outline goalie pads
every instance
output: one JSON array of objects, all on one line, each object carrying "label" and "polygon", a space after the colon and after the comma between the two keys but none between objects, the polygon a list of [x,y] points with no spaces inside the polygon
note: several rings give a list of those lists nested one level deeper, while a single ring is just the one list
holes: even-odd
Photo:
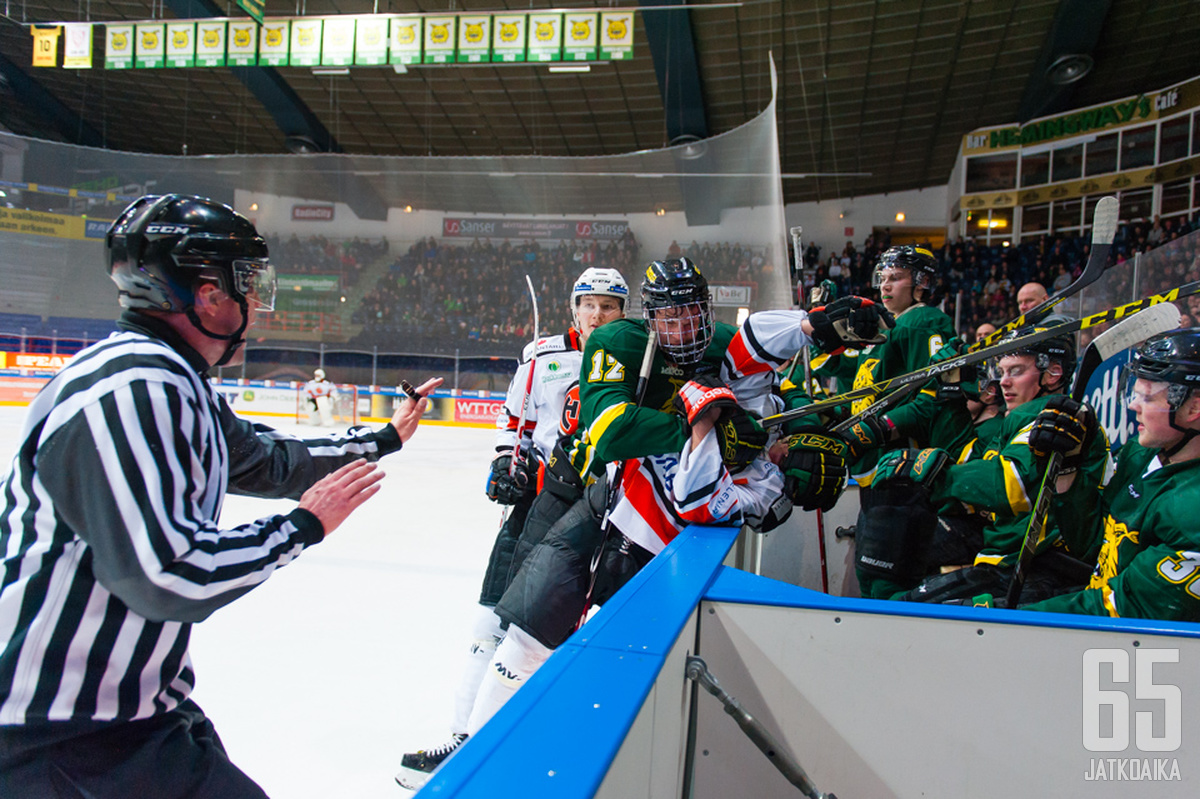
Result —
[{"label": "goalie pads", "polygon": [[900,584],[912,585],[927,573],[930,546],[937,526],[937,516],[930,502],[928,492],[909,483],[867,487],[861,490],[861,509],[857,523],[855,560],[856,570]]}]

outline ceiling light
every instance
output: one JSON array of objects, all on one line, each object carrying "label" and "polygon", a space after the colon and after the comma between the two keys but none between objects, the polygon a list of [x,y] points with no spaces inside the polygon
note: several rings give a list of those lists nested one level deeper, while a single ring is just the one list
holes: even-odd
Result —
[{"label": "ceiling light", "polygon": [[258,211],[259,209],[259,205],[257,202],[253,202],[249,207],[251,211]]},{"label": "ceiling light", "polygon": [[312,67],[311,71],[314,76],[345,76],[350,74],[349,67]]},{"label": "ceiling light", "polygon": [[1057,86],[1064,86],[1079,81],[1090,72],[1094,64],[1093,58],[1086,54],[1069,54],[1058,57],[1046,70],[1045,76],[1050,83]]},{"label": "ceiling light", "polygon": [[663,208],[659,208],[655,211],[656,215],[661,217],[665,215],[665,209]]},{"label": "ceiling light", "polygon": [[898,222],[904,222],[906,218],[905,212],[897,212],[894,219]]},{"label": "ceiling light", "polygon": [[407,205],[403,208],[405,213],[410,213],[413,211],[413,207],[411,205]]},{"label": "ceiling light", "polygon": [[550,73],[583,73],[590,72],[591,68],[590,64],[558,64],[547,67]]},{"label": "ceiling light", "polygon": [[322,148],[309,136],[302,134],[294,134],[285,137],[285,147],[291,152],[295,154],[309,154],[322,152]]}]

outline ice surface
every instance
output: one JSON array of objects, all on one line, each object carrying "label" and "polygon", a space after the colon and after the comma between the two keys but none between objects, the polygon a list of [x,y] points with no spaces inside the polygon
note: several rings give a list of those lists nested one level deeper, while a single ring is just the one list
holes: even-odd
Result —
[{"label": "ice surface", "polygon": [[[412,794],[393,782],[403,752],[438,744],[449,737],[448,723],[484,568],[501,518],[501,507],[486,500],[483,489],[495,437],[492,430],[424,425],[402,451],[384,459],[384,488],[320,545],[311,548],[260,586],[194,627],[190,649],[198,682],[192,696],[212,719],[232,759],[275,799],[402,798]],[[228,497],[221,522],[226,526],[291,509],[295,502]],[[25,408],[4,407],[0,409],[0,437],[5,465],[18,445]],[[302,436],[312,434],[314,428],[257,419]]]}]

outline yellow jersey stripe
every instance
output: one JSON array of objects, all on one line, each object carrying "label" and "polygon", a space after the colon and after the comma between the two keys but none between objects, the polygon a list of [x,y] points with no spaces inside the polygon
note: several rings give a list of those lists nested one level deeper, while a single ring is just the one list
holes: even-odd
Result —
[{"label": "yellow jersey stripe", "polygon": [[620,417],[632,403],[625,402],[611,406],[603,411],[588,429],[588,438],[594,444],[600,441],[609,426]]},{"label": "yellow jersey stripe", "polygon": [[1015,464],[1009,459],[1002,457],[1000,458],[1003,474],[1006,494],[1009,505],[1015,515],[1031,511],[1032,506]]}]

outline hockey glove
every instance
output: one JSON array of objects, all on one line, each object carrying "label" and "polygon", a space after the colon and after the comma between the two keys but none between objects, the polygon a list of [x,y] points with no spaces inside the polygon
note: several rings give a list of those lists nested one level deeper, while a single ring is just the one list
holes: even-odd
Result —
[{"label": "hockey glove", "polygon": [[683,384],[674,400],[674,407],[692,426],[698,418],[708,410],[715,408],[738,410],[736,398],[732,390],[722,381],[714,375],[699,375]]},{"label": "hockey glove", "polygon": [[735,474],[747,468],[753,460],[762,454],[767,443],[769,434],[761,425],[757,417],[753,414],[739,410],[722,419],[715,425],[724,465],[731,474]]},{"label": "hockey glove", "polygon": [[1068,469],[1078,468],[1083,459],[1083,452],[1089,447],[1097,432],[1097,417],[1089,405],[1077,401],[1066,395],[1053,395],[1036,418],[1029,434],[1029,445],[1036,455],[1044,457],[1056,451],[1063,455],[1063,468]]},{"label": "hockey glove", "polygon": [[841,433],[848,443],[848,458],[857,459],[868,452],[881,448],[890,442],[897,426],[885,416],[877,418],[872,416],[866,416]]},{"label": "hockey glove", "polygon": [[500,454],[493,460],[486,486],[486,494],[489,499],[502,505],[512,505],[521,500],[525,493],[535,487],[536,466],[528,456],[521,459],[514,468],[512,464],[513,456],[512,451],[508,450]]},{"label": "hockey glove", "polygon": [[876,487],[891,481],[905,481],[915,484],[922,485],[932,491],[944,468],[951,463],[949,456],[944,450],[932,448],[926,449],[900,449],[889,452],[882,456],[878,462],[872,486]]},{"label": "hockey glove", "polygon": [[848,473],[845,458],[846,444],[842,439],[814,425],[807,431],[798,433],[790,437],[788,451],[780,465],[784,478],[784,490],[794,504],[806,510],[830,510],[836,503],[846,485]]},{"label": "hockey glove", "polygon": [[812,338],[819,349],[828,354],[836,354],[847,348],[885,342],[887,331],[894,326],[894,317],[885,307],[870,300],[855,296],[849,296],[812,310],[807,317],[813,329]]}]

